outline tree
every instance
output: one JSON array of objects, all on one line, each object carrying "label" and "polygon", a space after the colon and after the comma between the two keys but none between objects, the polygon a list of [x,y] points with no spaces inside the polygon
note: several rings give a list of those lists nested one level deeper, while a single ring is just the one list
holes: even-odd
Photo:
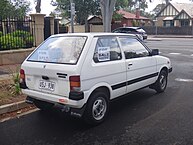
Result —
[{"label": "tree", "polygon": [[0,3],[0,17],[6,17],[10,15],[12,15],[12,11],[10,11],[14,8],[12,4],[7,0],[1,0]]},{"label": "tree", "polygon": [[148,9],[147,0],[128,0],[128,7],[129,11],[133,11],[135,8],[137,1],[139,3],[140,9],[142,9],[144,12],[147,7]]},{"label": "tree", "polygon": [[36,4],[36,8],[35,6],[36,12],[36,13],[40,13],[41,11],[41,0],[36,0],[34,1]]},{"label": "tree", "polygon": [[12,3],[15,9],[13,11],[15,14],[15,16],[21,16],[21,17],[26,15],[28,11],[29,13],[30,9],[30,2],[27,0],[12,0],[13,2]]},{"label": "tree", "polygon": [[103,22],[103,26],[104,32],[111,32],[111,25],[112,17],[114,10],[116,2],[116,0],[100,0],[100,5],[102,14]]},{"label": "tree", "polygon": [[[88,16],[91,15],[95,15],[99,13],[99,1],[97,0],[75,0],[74,3],[75,3],[76,17],[76,22],[80,24],[85,24],[87,21]],[[70,0],[56,0],[57,4],[55,2],[54,5],[57,5],[57,10],[59,10],[63,13],[64,13],[66,17],[70,17],[70,11],[69,13],[70,7]]]},{"label": "tree", "polygon": [[30,10],[29,5],[30,7],[30,2],[29,2],[26,0],[11,0],[13,1],[7,0],[0,0],[0,17],[7,17],[11,16],[16,17],[14,16],[20,17],[25,16],[28,11]]}]

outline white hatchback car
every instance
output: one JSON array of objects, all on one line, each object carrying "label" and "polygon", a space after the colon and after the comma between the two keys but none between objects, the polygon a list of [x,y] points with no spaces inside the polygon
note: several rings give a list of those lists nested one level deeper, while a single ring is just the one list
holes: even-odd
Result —
[{"label": "white hatchback car", "polygon": [[56,105],[61,106],[63,110],[74,116],[83,117],[89,124],[98,124],[105,120],[109,107],[109,101],[120,96],[145,87],[149,87],[154,89],[159,93],[163,92],[166,88],[168,75],[172,70],[171,62],[167,57],[159,56],[159,52],[157,49],[151,50],[140,41],[136,36],[127,34],[111,33],[77,33],[72,34],[63,34],[51,36],[31,53],[22,64],[20,72],[20,87],[22,88],[22,92],[28,96],[26,102],[35,104],[39,108],[43,110],[49,109]]}]

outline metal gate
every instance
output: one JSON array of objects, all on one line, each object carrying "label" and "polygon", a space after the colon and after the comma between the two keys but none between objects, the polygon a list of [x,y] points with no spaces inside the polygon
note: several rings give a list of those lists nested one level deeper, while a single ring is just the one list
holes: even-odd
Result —
[{"label": "metal gate", "polygon": [[50,35],[51,37],[51,28],[50,17],[45,17],[44,20],[44,40],[46,40]]}]

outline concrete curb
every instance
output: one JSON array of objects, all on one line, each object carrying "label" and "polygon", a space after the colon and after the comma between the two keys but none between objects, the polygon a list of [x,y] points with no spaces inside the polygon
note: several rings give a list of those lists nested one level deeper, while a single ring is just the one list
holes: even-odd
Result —
[{"label": "concrete curb", "polygon": [[193,38],[193,36],[191,35],[149,35],[148,39],[149,38],[191,38],[189,39]]},{"label": "concrete curb", "polygon": [[162,39],[158,38],[148,38],[147,41],[162,41]]},{"label": "concrete curb", "polygon": [[10,104],[0,106],[0,115],[3,114],[11,112],[16,111],[20,109],[21,109],[31,106],[24,101],[19,101],[21,102],[18,102]]}]

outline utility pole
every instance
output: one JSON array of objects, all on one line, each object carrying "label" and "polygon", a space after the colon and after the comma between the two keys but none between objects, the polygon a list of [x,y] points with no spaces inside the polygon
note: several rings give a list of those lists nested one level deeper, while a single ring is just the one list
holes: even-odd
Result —
[{"label": "utility pole", "polygon": [[71,32],[74,33],[74,23],[75,9],[75,3],[73,3],[73,0],[70,0],[71,12]]}]

